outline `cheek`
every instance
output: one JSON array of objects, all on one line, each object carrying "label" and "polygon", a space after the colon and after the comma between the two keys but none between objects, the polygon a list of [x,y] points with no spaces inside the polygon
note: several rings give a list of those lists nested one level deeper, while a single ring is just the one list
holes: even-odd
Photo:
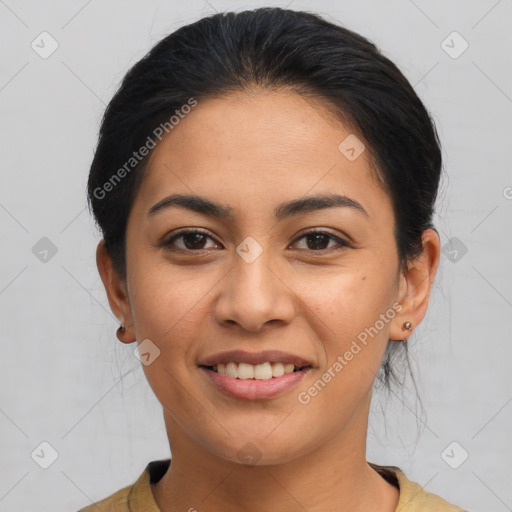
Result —
[{"label": "cheek", "polygon": [[158,355],[151,363],[143,366],[147,380],[155,395],[164,406],[171,409],[186,410],[191,399],[186,383],[191,371],[195,370],[194,353],[197,348],[193,342],[199,338],[204,324],[205,307],[207,307],[208,293],[215,283],[210,283],[211,277],[206,282],[200,278],[193,279],[178,270],[170,271],[169,266],[156,264],[151,270],[133,269],[131,277],[131,302],[136,338],[139,342],[149,339],[158,349],[154,349]]},{"label": "cheek", "polygon": [[304,302],[317,318],[316,323],[323,322],[330,335],[326,339],[334,338],[340,340],[356,335],[362,330],[372,325],[379,319],[379,315],[391,307],[393,296],[392,290],[394,285],[391,273],[383,267],[370,267],[361,265],[361,269],[349,272],[339,271],[328,279],[318,279],[314,277],[301,285],[300,295]]},{"label": "cheek", "polygon": [[[388,340],[388,329],[395,312],[392,308],[393,296],[391,291],[393,283],[391,278],[392,274],[376,267],[371,272],[367,267],[365,271],[339,276],[323,286],[316,295],[309,295],[309,303],[314,313],[316,334],[324,333],[321,341],[325,355],[325,360],[314,381],[299,390],[298,400],[305,415],[324,415],[327,424],[332,425],[334,430],[345,423],[356,408],[368,397],[383,357]],[[383,322],[381,315],[391,312]]]},{"label": "cheek", "polygon": [[136,294],[132,301],[132,308],[137,339],[140,340],[150,338],[164,350],[179,350],[187,345],[182,341],[189,340],[195,336],[200,328],[198,316],[203,314],[202,311],[206,302],[209,288],[204,282],[185,280],[180,280],[179,274],[173,272],[171,280],[168,275],[161,279],[154,279],[149,275],[145,274],[140,281]]},{"label": "cheek", "polygon": [[393,272],[382,265],[367,265],[363,270],[339,275],[317,288],[315,295],[309,295],[309,305],[314,314],[310,321],[314,322],[316,333],[320,338],[325,359],[322,372],[330,372],[325,376],[329,389],[318,402],[333,400],[338,401],[350,400],[339,395],[341,389],[360,390],[363,394],[369,390],[380,366],[388,341],[388,333],[391,321],[396,311],[392,308],[393,300]]}]

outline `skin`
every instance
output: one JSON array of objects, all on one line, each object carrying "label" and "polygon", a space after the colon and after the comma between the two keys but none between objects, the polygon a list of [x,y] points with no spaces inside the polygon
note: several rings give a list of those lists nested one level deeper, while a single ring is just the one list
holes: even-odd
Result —
[{"label": "skin", "polygon": [[[292,511],[361,510],[395,511],[400,492],[367,465],[365,452],[371,390],[389,339],[405,339],[411,334],[402,325],[409,320],[415,328],[424,317],[439,260],[440,242],[435,230],[423,232],[423,253],[400,272],[394,232],[395,222],[391,200],[375,178],[367,150],[351,162],[337,148],[352,130],[327,111],[322,103],[290,92],[254,89],[200,102],[152,151],[147,174],[136,197],[127,225],[127,274],[125,280],[116,271],[102,241],[97,248],[97,263],[112,309],[126,329],[121,338],[124,343],[149,339],[160,349],[160,356],[144,368],[149,384],[162,405],[172,456],[171,468],[151,490],[162,512],[195,509],[202,511],[269,510]],[[259,350],[278,349],[296,354],[312,362],[313,368],[297,386],[274,399],[253,401],[232,398],[215,389],[197,365],[200,358],[231,349]],[[297,400],[298,393],[308,389],[346,351],[357,335],[377,322],[379,315],[393,309],[393,303],[401,303],[401,310],[306,406]],[[273,209],[283,202],[323,193],[341,193],[360,203],[368,215],[348,206],[305,212],[277,222]],[[175,193],[200,195],[233,208],[234,220],[221,220],[173,206],[149,217],[147,211],[162,198]],[[198,242],[183,237],[174,241],[175,251],[158,244],[183,227],[207,230],[209,235]],[[235,250],[250,235],[261,245],[262,253],[253,263],[246,263]],[[262,457],[251,467],[245,466],[236,453],[250,441]],[[312,227],[351,243],[349,247],[339,246],[335,238],[323,237],[319,246],[303,235]]]}]

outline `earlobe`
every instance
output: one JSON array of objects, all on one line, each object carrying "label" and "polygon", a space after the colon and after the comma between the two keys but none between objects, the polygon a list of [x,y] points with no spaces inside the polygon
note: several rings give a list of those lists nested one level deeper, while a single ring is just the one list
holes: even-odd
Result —
[{"label": "earlobe", "polygon": [[422,235],[422,253],[416,258],[409,262],[407,270],[401,274],[398,290],[398,301],[403,307],[395,317],[390,327],[389,339],[400,340],[407,339],[422,320],[426,313],[432,287],[439,263],[440,253],[440,243],[439,236],[434,229],[426,229]]},{"label": "earlobe", "polygon": [[101,240],[98,245],[96,253],[96,261],[99,273],[103,283],[111,309],[121,323],[122,329],[118,329],[117,334],[118,339],[124,343],[130,343],[135,341],[130,303],[126,288],[126,283],[115,268],[111,257],[106,247],[104,240]]},{"label": "earlobe", "polygon": [[126,339],[126,329],[125,327],[122,322],[116,333],[116,335],[119,341],[123,343],[131,343],[136,340],[134,339]]}]

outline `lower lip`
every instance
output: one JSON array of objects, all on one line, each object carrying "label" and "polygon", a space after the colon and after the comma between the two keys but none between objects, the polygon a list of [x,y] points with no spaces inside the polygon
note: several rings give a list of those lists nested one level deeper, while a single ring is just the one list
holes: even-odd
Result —
[{"label": "lower lip", "polygon": [[231,396],[238,398],[250,400],[255,400],[268,399],[276,397],[291,389],[299,383],[312,368],[309,368],[266,380],[250,379],[239,379],[220,374],[204,367],[199,367],[203,372],[217,388]]}]

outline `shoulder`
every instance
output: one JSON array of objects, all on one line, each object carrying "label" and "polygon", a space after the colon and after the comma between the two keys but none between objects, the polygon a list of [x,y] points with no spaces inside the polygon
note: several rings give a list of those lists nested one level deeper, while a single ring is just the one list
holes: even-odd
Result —
[{"label": "shoulder", "polygon": [[445,500],[439,496],[425,491],[424,488],[417,483],[408,479],[404,473],[398,467],[392,467],[398,481],[400,489],[400,497],[396,512],[465,512],[463,509]]},{"label": "shoulder", "polygon": [[92,504],[81,509],[77,512],[131,512],[128,503],[128,498],[133,486],[130,485],[119,490],[113,494],[96,503]]},{"label": "shoulder", "polygon": [[385,479],[400,490],[399,499],[395,512],[468,512],[463,509],[450,503],[438,496],[428,492],[416,482],[409,480],[401,469],[395,466],[382,466],[369,462],[370,467],[374,469]]},{"label": "shoulder", "polygon": [[134,510],[142,510],[145,512],[160,512],[152,494],[151,488],[151,484],[159,481],[168,469],[170,465],[170,459],[163,459],[150,462],[134,484],[125,487],[98,502],[91,504],[77,511],[80,512],[130,512]]}]

